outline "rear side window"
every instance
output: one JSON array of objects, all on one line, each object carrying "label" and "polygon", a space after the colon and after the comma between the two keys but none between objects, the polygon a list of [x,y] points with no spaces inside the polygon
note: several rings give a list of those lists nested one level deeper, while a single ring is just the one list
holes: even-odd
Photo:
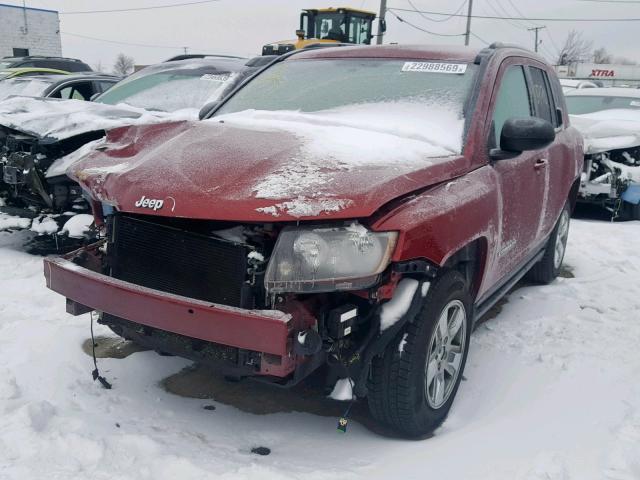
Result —
[{"label": "rear side window", "polygon": [[529,71],[531,78],[531,88],[532,98],[535,110],[535,116],[542,119],[549,121],[553,126],[557,126],[557,118],[555,114],[555,107],[550,88],[546,72],[536,67],[529,67]]},{"label": "rear side window", "polygon": [[100,81],[99,84],[100,92],[104,92],[106,91],[113,86],[116,82],[114,82]]},{"label": "rear side window", "polygon": [[510,66],[505,72],[502,78],[497,95],[493,117],[492,121],[493,125],[493,136],[492,147],[498,145],[502,128],[507,119],[514,117],[528,117],[532,116],[529,94],[525,77],[523,66]]}]

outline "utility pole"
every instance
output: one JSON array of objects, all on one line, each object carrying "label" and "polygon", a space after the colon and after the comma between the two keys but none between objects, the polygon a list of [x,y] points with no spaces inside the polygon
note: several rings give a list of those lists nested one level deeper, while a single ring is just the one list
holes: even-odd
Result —
[{"label": "utility pole", "polygon": [[182,46],[185,55],[188,54],[188,48],[190,47],[185,47],[187,46],[183,47]]},{"label": "utility pole", "polygon": [[537,27],[534,27],[526,29],[529,31],[534,31],[535,33],[535,37],[534,50],[537,54],[538,48],[541,42],[540,40],[540,43],[538,39],[539,35],[538,31],[547,27],[545,26],[541,26]]},{"label": "utility pole", "polygon": [[465,37],[465,46],[469,45],[471,29],[471,24],[472,10],[473,0],[468,0],[468,9],[466,26]]},{"label": "utility pole", "polygon": [[380,0],[380,7],[378,19],[378,32],[376,40],[376,45],[381,45],[383,42],[383,36],[386,29],[385,17],[387,8],[387,0]]}]

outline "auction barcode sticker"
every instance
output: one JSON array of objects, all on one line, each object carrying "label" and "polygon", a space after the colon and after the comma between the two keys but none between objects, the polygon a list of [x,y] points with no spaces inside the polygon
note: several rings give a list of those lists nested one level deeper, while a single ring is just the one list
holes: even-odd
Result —
[{"label": "auction barcode sticker", "polygon": [[230,74],[226,73],[224,74],[204,74],[199,78],[202,80],[216,81],[223,82],[229,79],[230,78]]},{"label": "auction barcode sticker", "polygon": [[461,63],[426,62],[405,62],[402,68],[402,72],[417,72],[440,73],[464,74],[467,68],[467,64]]}]

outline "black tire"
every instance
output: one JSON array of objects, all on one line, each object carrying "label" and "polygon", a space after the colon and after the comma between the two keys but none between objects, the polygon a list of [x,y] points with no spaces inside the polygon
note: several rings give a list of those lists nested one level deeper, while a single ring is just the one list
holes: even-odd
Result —
[{"label": "black tire", "polygon": [[[428,435],[441,425],[446,418],[453,402],[463,373],[467,355],[472,325],[472,301],[464,278],[458,271],[447,271],[432,282],[422,307],[418,313],[386,348],[382,356],[374,357],[368,388],[368,403],[371,414],[378,421],[390,427],[405,437],[414,438],[421,438]],[[444,402],[435,409],[430,403],[428,387],[434,383],[427,385],[427,357],[433,341],[437,341],[436,326],[446,306],[458,303],[463,306],[466,317],[464,331],[458,334],[463,341],[459,366],[455,378],[451,375],[447,398],[440,399]]]},{"label": "black tire", "polygon": [[623,208],[623,212],[621,216],[623,220],[640,220],[640,204],[632,204],[624,201]]},{"label": "black tire", "polygon": [[[570,205],[567,201],[548,240],[543,257],[527,272],[526,279],[533,283],[542,284],[549,284],[558,276],[562,267],[562,263],[566,249],[569,227],[571,211]],[[563,244],[562,252],[560,253],[555,249],[559,239]],[[566,221],[566,231],[563,226],[563,221]]]}]

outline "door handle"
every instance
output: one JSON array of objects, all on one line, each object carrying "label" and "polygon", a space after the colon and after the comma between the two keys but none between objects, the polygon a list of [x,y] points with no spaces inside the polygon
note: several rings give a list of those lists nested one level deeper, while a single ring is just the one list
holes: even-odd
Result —
[{"label": "door handle", "polygon": [[534,165],[534,168],[537,170],[541,169],[546,167],[548,163],[548,159],[544,158],[541,158],[537,159]]}]

